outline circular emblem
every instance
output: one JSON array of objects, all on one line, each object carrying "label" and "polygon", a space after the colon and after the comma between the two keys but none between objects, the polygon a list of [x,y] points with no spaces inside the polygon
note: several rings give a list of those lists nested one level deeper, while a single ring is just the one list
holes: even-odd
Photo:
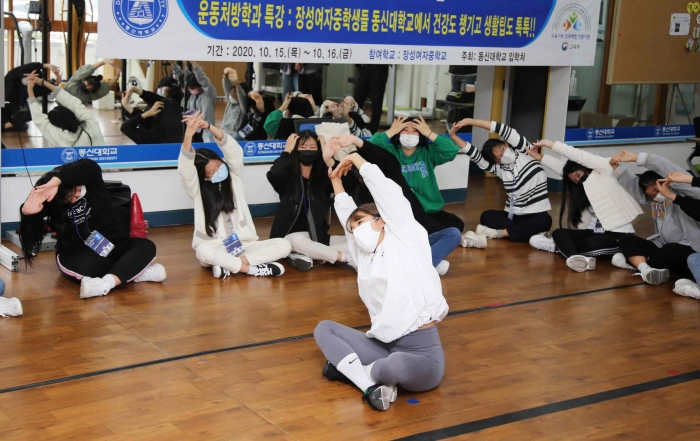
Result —
[{"label": "circular emblem", "polygon": [[113,14],[116,22],[123,31],[129,35],[138,38],[143,38],[151,36],[156,33],[163,27],[168,15],[168,0],[113,0]]},{"label": "circular emblem", "polygon": [[595,133],[593,129],[589,129],[586,135],[588,140],[590,140],[594,139],[594,137]]},{"label": "circular emblem", "polygon": [[76,161],[78,159],[78,155],[77,151],[73,148],[65,148],[61,153],[61,159],[62,159],[64,163],[68,163]]},{"label": "circular emblem", "polygon": [[253,142],[247,142],[244,147],[245,156],[255,156],[258,150],[256,144]]},{"label": "circular emblem", "polygon": [[661,127],[656,127],[655,130],[655,136],[661,136],[662,132],[662,131]]},{"label": "circular emblem", "polygon": [[562,50],[565,51],[568,49],[568,42],[564,42],[562,45]]}]

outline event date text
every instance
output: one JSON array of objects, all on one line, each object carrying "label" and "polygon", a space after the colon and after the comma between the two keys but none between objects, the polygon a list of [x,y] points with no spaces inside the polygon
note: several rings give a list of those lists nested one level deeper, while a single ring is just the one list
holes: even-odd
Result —
[{"label": "event date text", "polygon": [[207,55],[214,58],[233,57],[271,59],[307,59],[311,58],[321,60],[343,60],[347,61],[352,59],[352,49],[348,48],[320,48],[280,47],[262,46],[255,48],[252,46],[237,46],[209,45],[207,48]]}]

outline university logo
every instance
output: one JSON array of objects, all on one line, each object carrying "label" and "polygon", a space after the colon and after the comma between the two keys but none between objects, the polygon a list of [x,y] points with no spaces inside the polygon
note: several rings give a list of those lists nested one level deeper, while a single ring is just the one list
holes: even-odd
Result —
[{"label": "university logo", "polygon": [[657,137],[662,135],[662,128],[660,127],[656,127],[654,133]]},{"label": "university logo", "polygon": [[589,14],[584,7],[578,4],[570,4],[563,8],[558,14],[553,22],[553,32],[569,32],[573,30],[578,33],[591,33],[591,22]]},{"label": "university logo", "polygon": [[73,148],[65,148],[61,153],[61,159],[62,159],[64,163],[68,163],[76,161],[78,159],[78,155],[77,151]]},{"label": "university logo", "polygon": [[115,20],[121,29],[127,34],[137,38],[143,38],[151,36],[156,33],[163,27],[168,15],[168,0],[113,0],[113,13]]},{"label": "university logo", "polygon": [[593,129],[589,129],[586,135],[588,140],[593,140],[595,136],[595,131]]},{"label": "university logo", "polygon": [[258,150],[255,142],[247,142],[244,147],[244,150],[245,156],[255,156]]}]

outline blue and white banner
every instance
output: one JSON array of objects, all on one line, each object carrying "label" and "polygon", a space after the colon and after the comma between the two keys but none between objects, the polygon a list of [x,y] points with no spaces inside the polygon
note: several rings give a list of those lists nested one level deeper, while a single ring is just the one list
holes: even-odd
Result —
[{"label": "blue and white banner", "polygon": [[581,66],[594,64],[601,0],[383,0],[355,0],[346,5],[326,0],[268,0],[246,1],[194,0],[101,0],[99,4],[99,23],[98,56],[105,58],[119,58],[279,62],[324,63],[440,64]]},{"label": "blue and white banner", "polygon": [[647,143],[657,141],[681,141],[694,136],[694,129],[693,125],[666,125],[664,126],[646,126],[630,127],[583,129],[566,129],[565,142],[570,145],[618,144],[633,143]]}]

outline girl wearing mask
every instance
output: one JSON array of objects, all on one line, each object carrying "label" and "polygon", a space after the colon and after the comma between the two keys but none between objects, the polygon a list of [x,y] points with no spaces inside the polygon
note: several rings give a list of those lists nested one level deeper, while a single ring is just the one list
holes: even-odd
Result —
[{"label": "girl wearing mask", "polygon": [[[105,143],[97,118],[78,99],[56,86],[38,77],[34,74],[27,76],[27,88],[29,96],[29,105],[34,123],[51,146],[65,147],[88,146],[94,145],[101,146]],[[42,108],[35,97],[34,86],[42,86],[51,91],[58,105],[47,114],[42,113]]]},{"label": "girl wearing mask", "polygon": [[[191,69],[183,73],[182,69],[174,62],[171,63],[171,68],[174,75],[179,78],[184,77],[184,80],[188,94],[183,99],[182,106],[187,113],[200,112],[203,120],[212,125],[215,123],[215,110],[217,95],[216,89],[210,81],[200,66],[196,61],[191,61]],[[215,142],[210,132],[204,132],[203,139],[206,142]]]},{"label": "girl wearing mask", "polygon": [[[321,321],[314,331],[315,341],[328,361],[323,368],[322,375],[329,380],[351,382],[363,392],[363,400],[376,410],[387,410],[397,397],[397,386],[412,392],[427,391],[438,386],[444,374],[445,359],[436,324],[447,315],[448,306],[443,296],[439,277],[432,265],[430,247],[426,230],[415,221],[409,204],[398,185],[385,177],[377,166],[367,162],[357,154],[350,154],[342,160],[337,168],[329,173],[336,195],[334,205],[340,221],[345,228],[350,252],[358,268],[358,293],[368,309],[372,324],[371,328],[366,334],[332,321]],[[341,179],[353,165],[357,168],[377,203],[358,207],[344,190]]]},{"label": "girl wearing mask", "polygon": [[[471,159],[479,168],[497,175],[503,182],[508,199],[504,210],[489,210],[482,213],[480,222],[475,231],[467,233],[462,244],[466,247],[473,246],[475,237],[482,241],[484,237],[488,239],[507,238],[516,242],[526,242],[534,235],[549,231],[553,220],[548,212],[551,208],[547,188],[547,176],[539,162],[530,157],[527,153],[532,147],[528,140],[513,129],[501,123],[467,118],[453,125],[450,134],[452,139]],[[484,143],[481,152],[474,146],[458,137],[457,131],[466,126],[478,127],[500,135],[503,139],[490,139]]]},{"label": "girl wearing mask", "polygon": [[80,299],[107,295],[112,289],[130,282],[160,282],[166,279],[166,271],[162,265],[152,263],[156,255],[156,245],[147,239],[129,237],[129,227],[127,218],[116,211],[104,182],[101,169],[97,163],[87,158],[58,167],[40,178],[21,208],[20,238],[24,255],[31,266],[36,252],[41,246],[48,225],[57,234],[56,261],[62,274],[69,279],[80,283]]},{"label": "girl wearing mask", "polygon": [[[394,155],[401,164],[403,174],[408,184],[420,201],[427,214],[443,228],[455,227],[461,232],[464,228],[464,222],[457,216],[442,210],[445,203],[440,192],[435,174],[435,167],[455,159],[459,149],[451,140],[445,137],[440,137],[432,131],[422,117],[414,119],[399,117],[393,123],[389,130],[383,133],[377,133],[370,139],[371,143],[381,146]],[[429,146],[428,141],[433,142]]]},{"label": "girl wearing mask", "polygon": [[275,217],[270,235],[271,238],[286,238],[291,244],[292,252],[287,259],[289,264],[302,271],[307,271],[312,268],[314,260],[332,263],[349,261],[349,254],[346,236],[328,236],[328,218],[332,201],[333,188],[327,170],[335,165],[332,148],[322,139],[320,141],[314,132],[302,131],[299,135],[293,134],[288,138],[285,150],[273,164],[267,175],[268,180],[280,197],[280,206]]},{"label": "girl wearing mask", "polygon": [[245,99],[240,102],[244,116],[237,131],[239,139],[248,141],[269,139],[266,132],[265,125],[269,115],[274,112],[274,103],[270,98],[264,97],[259,93],[255,91],[249,90],[245,86],[244,92],[247,90]]},{"label": "girl wearing mask", "polygon": [[[186,117],[187,129],[178,162],[178,172],[185,190],[190,198],[194,200],[195,214],[195,228],[192,245],[202,266],[211,267],[214,277],[219,278],[239,273],[255,276],[278,276],[284,274],[284,267],[274,261],[287,257],[292,247],[286,239],[274,239],[259,241],[250,211],[247,204],[242,176],[243,170],[243,151],[238,143],[224,132],[201,119],[201,114]],[[219,157],[217,153],[205,148],[193,149],[192,139],[197,130],[205,130],[212,134],[225,158]]]},{"label": "girl wearing mask", "polygon": [[102,75],[94,75],[95,70],[105,65],[106,61],[100,61],[94,64],[82,66],[71,77],[66,84],[65,91],[71,95],[79,99],[84,106],[89,102],[100,99],[107,95],[111,89],[115,87],[119,80],[121,70],[117,65],[111,64],[115,71],[113,78],[108,82],[102,82]]},{"label": "girl wearing mask", "polygon": [[[639,177],[622,167],[615,170],[614,175],[620,183],[638,202],[651,204],[656,234],[647,240],[632,235],[619,238],[618,242],[622,252],[613,256],[612,265],[626,269],[637,270],[646,283],[657,285],[668,281],[671,272],[683,276],[691,276],[687,261],[690,255],[700,251],[700,223],[676,206],[672,200],[666,198],[660,191],[661,186],[658,181],[672,172],[687,173],[684,169],[657,155],[644,153],[636,154],[626,151],[622,151],[609,160],[613,166],[627,161],[649,169]],[[700,190],[688,184],[675,183],[670,186],[677,194],[694,198],[700,198]]]},{"label": "girl wearing mask", "polygon": [[[612,174],[613,170],[608,158],[597,156],[561,143],[542,140],[535,144],[527,153],[563,178],[563,189],[560,213],[560,228],[553,231],[551,239],[541,235],[532,236],[529,242],[535,248],[551,252],[559,251],[566,259],[567,266],[578,273],[595,269],[597,256],[611,256],[620,251],[618,238],[635,233],[632,222],[643,211],[635,199],[623,188]],[[550,155],[543,155],[538,152],[539,147],[545,147],[567,159],[566,163]],[[566,215],[568,230],[561,226]]]}]

